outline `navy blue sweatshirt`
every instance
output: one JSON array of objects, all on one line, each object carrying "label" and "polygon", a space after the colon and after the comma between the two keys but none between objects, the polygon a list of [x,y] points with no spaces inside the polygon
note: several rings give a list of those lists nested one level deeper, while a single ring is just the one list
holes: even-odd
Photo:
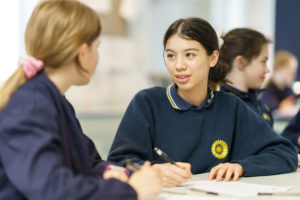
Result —
[{"label": "navy blue sweatshirt", "polygon": [[260,100],[257,97],[259,93],[263,91],[264,90],[254,90],[250,89],[249,92],[243,92],[233,87],[226,84],[224,84],[223,86],[222,84],[221,91],[223,91],[239,97],[240,98],[253,110],[260,116],[272,127],[273,127],[273,119],[270,108]]},{"label": "navy blue sweatshirt", "polygon": [[106,199],[115,200],[131,200],[137,198],[136,193],[132,187],[126,183],[121,182],[115,179],[102,180],[102,174],[105,168],[109,163],[102,160],[93,143],[88,137],[83,134],[80,126],[74,112],[73,108],[64,97],[60,93],[54,84],[44,74],[40,74],[23,85],[12,95],[7,105],[0,115],[0,200],[23,200],[27,199],[34,200],[56,200],[60,199],[67,200],[85,199],[90,200]]},{"label": "navy blue sweatshirt", "polygon": [[238,97],[222,92],[217,92],[209,91],[206,101],[200,106],[191,105],[179,96],[174,86],[166,88],[156,87],[140,91],[132,100],[127,109],[119,126],[109,154],[108,160],[124,164],[125,158],[131,158],[134,162],[142,163],[146,160],[150,160],[153,163],[161,163],[165,162],[152,150],[155,146],[165,151],[174,161],[191,163],[192,167],[192,173],[202,173],[210,171],[210,169],[220,163],[229,162],[236,162],[241,164],[245,171],[244,176],[252,176],[267,175],[291,172],[295,171],[297,167],[297,154],[292,144],[287,140],[275,133],[269,125],[262,120],[258,118],[256,113],[242,102]]},{"label": "navy blue sweatshirt", "polygon": [[286,138],[290,140],[293,144],[299,148],[300,151],[300,147],[298,143],[298,139],[300,136],[300,111],[298,111],[298,112],[290,121],[288,125],[283,131],[281,135]]}]

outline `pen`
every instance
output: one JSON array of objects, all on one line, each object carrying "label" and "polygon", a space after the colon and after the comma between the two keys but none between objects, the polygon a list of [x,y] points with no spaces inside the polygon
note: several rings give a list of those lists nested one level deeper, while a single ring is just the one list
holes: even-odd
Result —
[{"label": "pen", "polygon": [[190,188],[190,190],[198,192],[200,192],[210,195],[214,195],[218,196],[220,194],[216,192],[208,191],[196,188]]},{"label": "pen", "polygon": [[300,196],[300,192],[258,192],[257,195],[262,196]]},{"label": "pen", "polygon": [[166,193],[178,195],[185,195],[189,193],[182,191],[173,191],[163,190],[163,193]]},{"label": "pen", "polygon": [[175,162],[168,157],[168,155],[158,148],[156,147],[155,146],[154,150],[157,154],[167,162],[175,165],[179,167]]},{"label": "pen", "polygon": [[141,167],[138,163],[134,163],[129,159],[127,158],[125,161],[126,165],[126,169],[127,168],[132,171],[134,172],[140,169]]}]

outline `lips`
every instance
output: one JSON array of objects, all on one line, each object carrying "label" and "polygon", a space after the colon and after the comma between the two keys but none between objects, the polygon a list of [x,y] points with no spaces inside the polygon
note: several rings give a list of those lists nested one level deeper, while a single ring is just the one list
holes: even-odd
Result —
[{"label": "lips", "polygon": [[192,75],[175,75],[177,82],[182,83],[184,83],[188,82],[191,76]]}]

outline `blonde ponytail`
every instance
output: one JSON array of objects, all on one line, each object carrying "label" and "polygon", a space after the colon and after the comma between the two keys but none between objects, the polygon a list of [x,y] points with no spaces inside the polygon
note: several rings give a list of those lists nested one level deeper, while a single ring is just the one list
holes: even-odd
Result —
[{"label": "blonde ponytail", "polygon": [[25,75],[23,68],[20,66],[5,82],[1,88],[0,91],[0,112],[1,112],[7,103],[10,98],[11,95],[22,85],[28,80]]}]

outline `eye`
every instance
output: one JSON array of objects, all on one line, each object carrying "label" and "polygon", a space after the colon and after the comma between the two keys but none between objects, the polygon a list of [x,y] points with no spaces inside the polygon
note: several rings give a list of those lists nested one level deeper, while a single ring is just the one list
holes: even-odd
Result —
[{"label": "eye", "polygon": [[195,54],[191,53],[186,53],[186,57],[191,58],[195,56]]},{"label": "eye", "polygon": [[267,60],[262,60],[262,63],[265,64],[267,63]]},{"label": "eye", "polygon": [[167,56],[166,57],[170,59],[174,58],[176,56],[173,54],[169,53],[165,55]]}]

